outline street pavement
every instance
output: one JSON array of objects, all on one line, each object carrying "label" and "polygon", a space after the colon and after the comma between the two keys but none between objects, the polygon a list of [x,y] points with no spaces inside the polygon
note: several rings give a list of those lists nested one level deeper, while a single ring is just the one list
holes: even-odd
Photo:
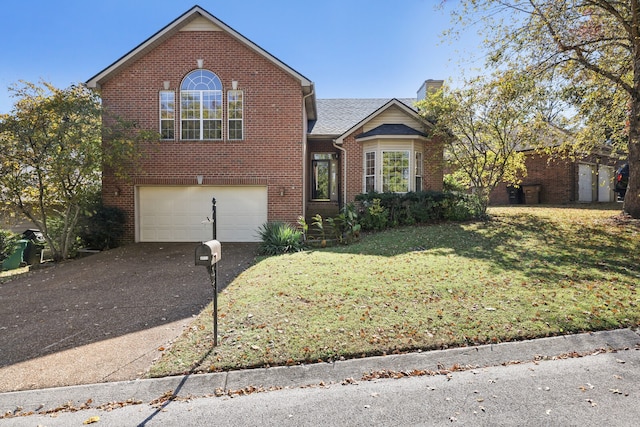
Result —
[{"label": "street pavement", "polygon": [[359,359],[309,365],[260,369],[144,380],[127,381],[5,393],[0,395],[0,426],[70,426],[93,422],[98,426],[197,426],[202,425],[231,426],[258,425],[271,426],[398,425],[545,426],[583,426],[600,425],[635,426],[640,423],[640,338],[636,330],[617,330],[492,345]]}]

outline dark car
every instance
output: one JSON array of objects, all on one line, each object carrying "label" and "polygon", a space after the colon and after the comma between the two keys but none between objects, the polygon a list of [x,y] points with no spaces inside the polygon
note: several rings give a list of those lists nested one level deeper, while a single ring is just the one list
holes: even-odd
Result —
[{"label": "dark car", "polygon": [[624,198],[627,190],[629,173],[629,164],[625,163],[616,171],[615,184],[614,191],[618,194],[620,198]]}]

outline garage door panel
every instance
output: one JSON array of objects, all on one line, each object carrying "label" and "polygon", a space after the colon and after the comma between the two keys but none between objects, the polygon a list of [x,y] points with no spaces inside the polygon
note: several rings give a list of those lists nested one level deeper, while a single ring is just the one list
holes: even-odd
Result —
[{"label": "garage door panel", "polygon": [[217,218],[217,239],[223,242],[258,242],[257,230],[267,219],[267,191],[265,186],[239,186],[235,187],[194,186],[190,187],[138,187],[138,220],[139,240],[160,242],[185,241],[194,242],[212,239],[212,225],[208,220],[212,214],[212,198],[216,198]]}]

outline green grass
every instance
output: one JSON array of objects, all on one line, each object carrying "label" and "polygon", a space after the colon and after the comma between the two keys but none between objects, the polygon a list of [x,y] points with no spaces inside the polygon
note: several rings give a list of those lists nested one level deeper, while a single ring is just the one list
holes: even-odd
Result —
[{"label": "green grass", "polygon": [[486,222],[444,224],[403,228],[365,236],[355,244],[262,259],[239,276],[219,297],[219,347],[212,347],[212,307],[206,309],[152,367],[151,376],[315,362],[424,349],[433,349],[517,340],[586,331],[635,326],[640,323],[640,221],[622,221],[615,211],[602,209],[510,207],[490,209],[491,220]]}]

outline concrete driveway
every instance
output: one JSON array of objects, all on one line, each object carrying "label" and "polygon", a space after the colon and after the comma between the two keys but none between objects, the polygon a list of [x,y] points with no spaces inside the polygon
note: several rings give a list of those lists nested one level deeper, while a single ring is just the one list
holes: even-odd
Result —
[{"label": "concrete driveway", "polygon": [[[194,253],[197,243],[137,243],[53,266],[36,269],[25,275],[0,285],[0,392],[140,378],[166,347],[212,299],[213,291],[206,268],[194,265]],[[218,285],[221,290],[254,262],[257,244],[228,243],[222,245],[222,258],[218,267]]]}]

